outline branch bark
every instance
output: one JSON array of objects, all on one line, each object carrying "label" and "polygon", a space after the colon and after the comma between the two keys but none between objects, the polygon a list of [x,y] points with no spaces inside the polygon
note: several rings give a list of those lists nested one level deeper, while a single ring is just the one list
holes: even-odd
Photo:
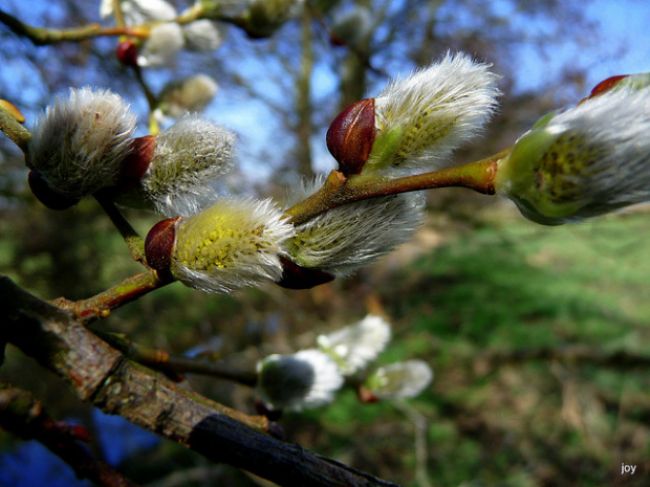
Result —
[{"label": "branch bark", "polygon": [[149,34],[147,29],[112,27],[107,28],[97,24],[89,24],[84,26],[64,29],[51,29],[31,26],[23,22],[4,11],[0,10],[0,22],[6,25],[15,34],[19,36],[28,38],[34,45],[44,45],[68,41],[77,42],[91,38],[103,36],[113,36],[113,37],[125,35],[136,37],[146,38]]},{"label": "branch bark", "polygon": [[319,215],[339,206],[363,200],[407,192],[444,187],[462,187],[476,191],[483,194],[495,194],[494,182],[498,161],[509,155],[510,149],[506,149],[498,153],[481,160],[458,166],[450,167],[431,172],[391,179],[373,175],[360,175],[347,178],[340,171],[332,171],[322,187],[312,195],[296,204],[285,212],[286,216],[296,225],[301,224]]},{"label": "branch bark", "polygon": [[11,343],[45,367],[67,380],[82,400],[87,401],[110,414],[118,414],[136,424],[177,442],[216,462],[225,462],[283,485],[338,486],[385,486],[396,485],[305,450],[298,445],[286,443],[268,435],[276,427],[264,417],[246,415],[180,387],[165,377],[129,360],[90,331],[70,313],[30,294],[5,277],[0,277],[0,292],[4,304],[0,317],[0,339]]}]

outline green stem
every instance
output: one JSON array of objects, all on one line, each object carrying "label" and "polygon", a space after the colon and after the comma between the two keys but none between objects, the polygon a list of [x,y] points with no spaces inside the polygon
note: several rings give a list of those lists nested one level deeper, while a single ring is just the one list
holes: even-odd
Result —
[{"label": "green stem", "polygon": [[70,41],[74,42],[96,37],[107,36],[119,36],[126,35],[136,37],[144,38],[148,37],[148,30],[144,29],[120,27],[103,27],[99,24],[90,24],[79,27],[63,29],[54,29],[42,28],[31,26],[17,19],[4,11],[0,10],[0,22],[3,23],[18,36],[29,38],[36,45],[44,45],[62,42]]},{"label": "green stem", "polygon": [[0,130],[11,140],[26,154],[28,145],[31,138],[31,133],[17,121],[13,115],[0,106]]},{"label": "green stem", "polygon": [[309,197],[288,209],[284,214],[296,225],[301,224],[333,208],[357,201],[413,191],[445,187],[462,187],[474,190],[483,194],[495,194],[494,183],[498,161],[507,156],[511,149],[506,149],[498,153],[484,159],[459,166],[455,166],[417,175],[391,179],[375,176],[364,175],[352,176],[348,179],[341,173],[337,171],[332,171],[321,189]]},{"label": "green stem", "polygon": [[154,271],[148,271],[129,277],[116,285],[90,298],[77,301],[70,301],[64,298],[59,298],[53,301],[54,305],[72,312],[78,319],[89,320],[96,318],[104,318],[109,316],[111,310],[116,309],[130,302],[135,300],[148,293],[173,282],[173,279],[161,277]]}]

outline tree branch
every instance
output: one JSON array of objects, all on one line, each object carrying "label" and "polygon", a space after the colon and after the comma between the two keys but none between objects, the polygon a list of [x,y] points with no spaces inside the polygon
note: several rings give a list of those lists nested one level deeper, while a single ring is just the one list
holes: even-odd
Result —
[{"label": "tree branch", "polygon": [[74,429],[51,418],[46,412],[42,404],[33,397],[31,393],[5,384],[0,384],[0,426],[7,431],[25,440],[37,440],[62,459],[74,470],[78,477],[88,479],[100,486],[107,487],[136,487],[136,485],[105,463],[93,457],[88,448],[80,444]]},{"label": "tree branch", "polygon": [[80,27],[61,29],[55,29],[43,28],[31,26],[23,22],[4,11],[0,9],[0,22],[4,24],[14,33],[19,36],[27,38],[35,45],[44,45],[69,41],[76,42],[96,37],[107,36],[118,36],[125,35],[134,37],[147,38],[149,34],[148,29],[113,27],[107,28],[95,23]]},{"label": "tree branch", "polygon": [[0,340],[6,340],[50,370],[67,380],[82,400],[88,401],[109,414],[118,414],[134,423],[179,443],[215,461],[228,463],[283,485],[336,486],[390,486],[394,485],[329,459],[323,458],[296,445],[283,442],[265,434],[274,427],[265,417],[247,415],[229,408],[178,386],[166,378],[130,361],[91,332],[67,312],[33,296],[14,284],[9,278],[1,277],[0,282],[0,294],[5,299],[0,318]]},{"label": "tree branch", "polygon": [[412,191],[445,187],[464,187],[485,194],[494,194],[494,180],[497,168],[497,163],[509,153],[509,148],[482,160],[446,168],[436,171],[404,177],[390,179],[372,175],[360,175],[347,178],[340,172],[336,171],[331,172],[322,188],[309,197],[288,209],[285,213],[294,224],[301,224],[333,208],[357,201]]},{"label": "tree branch", "polygon": [[135,343],[123,335],[96,330],[95,333],[130,359],[171,376],[178,374],[189,373],[210,376],[235,382],[252,388],[257,382],[257,374],[252,370],[236,370],[222,363],[175,356],[171,356],[167,351],[163,350],[145,347]]},{"label": "tree branch", "polygon": [[9,113],[6,109],[0,106],[0,130],[11,140],[26,154],[28,144],[31,138],[31,133],[16,120],[14,116]]},{"label": "tree branch", "polygon": [[126,279],[114,286],[90,298],[77,301],[70,301],[64,298],[58,298],[52,301],[53,305],[70,312],[79,319],[86,320],[97,318],[105,318],[109,316],[111,311],[124,305],[152,291],[160,288],[172,282],[171,277],[160,276],[155,270],[149,271],[134,275]]}]

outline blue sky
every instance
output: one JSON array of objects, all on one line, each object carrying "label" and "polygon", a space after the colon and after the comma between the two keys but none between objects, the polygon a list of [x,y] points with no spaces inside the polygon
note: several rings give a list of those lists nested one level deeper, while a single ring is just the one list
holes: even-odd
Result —
[{"label": "blue sky", "polygon": [[[552,54],[544,58],[524,42],[515,53],[515,87],[521,90],[542,90],[549,77],[554,77],[567,62],[585,70],[587,76],[586,83],[588,87],[613,74],[646,71],[650,71],[650,44],[647,40],[650,23],[650,2],[646,0],[594,0],[586,10],[587,17],[598,24],[601,35],[597,45],[593,45],[588,49],[581,49],[574,44],[554,45]],[[261,103],[224,90],[220,91],[207,113],[210,118],[235,130],[240,136],[239,152],[242,169],[255,178],[263,179],[272,172],[272,167],[264,161],[259,161],[260,149],[264,147],[276,147],[282,139],[278,137],[275,125],[268,122],[271,116],[268,109]],[[15,7],[19,13],[32,17],[46,11],[57,19],[56,3],[43,0],[33,0],[28,3],[17,0],[0,0],[0,3]],[[336,81],[326,66],[318,65],[314,75],[314,87],[323,93],[332,92]],[[331,169],[333,162],[325,150],[323,137],[321,133],[313,142],[317,168],[323,171]],[[26,78],[24,95],[28,94],[35,74],[26,72],[18,73],[21,63],[17,59],[13,66],[4,66],[3,71],[5,76]],[[259,83],[264,81],[265,77],[251,59],[241,72]],[[512,15],[508,0],[495,0],[491,7],[503,10],[503,15]],[[169,77],[169,73],[163,71],[160,75],[149,73],[148,78],[157,86]],[[92,8],[92,15],[99,19],[99,0],[79,2]],[[282,95],[275,86],[264,86],[262,91],[273,94],[276,99]],[[134,89],[135,105],[143,109],[145,103]],[[523,28],[543,30],[547,27],[542,21]],[[442,8],[453,9],[453,2],[447,1]],[[104,42],[100,45],[110,51],[111,42]],[[33,89],[34,93],[33,99],[38,99],[38,92]],[[247,60],[238,60],[239,66]],[[391,71],[391,75],[404,74]]]}]

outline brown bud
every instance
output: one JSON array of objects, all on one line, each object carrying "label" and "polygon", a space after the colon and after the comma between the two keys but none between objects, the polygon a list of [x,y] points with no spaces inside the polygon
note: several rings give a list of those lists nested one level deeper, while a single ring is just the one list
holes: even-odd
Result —
[{"label": "brown bud", "polygon": [[156,143],[156,137],[151,135],[141,137],[132,139],[131,144],[131,150],[122,163],[119,185],[120,189],[127,190],[137,186],[148,168],[153,157]]},{"label": "brown bud", "polygon": [[47,182],[39,172],[35,170],[31,170],[28,175],[28,183],[32,192],[41,203],[48,208],[55,210],[65,210],[75,205],[79,202],[79,198],[73,198],[58,192],[51,188]]},{"label": "brown bud", "polygon": [[601,95],[605,93],[613,88],[620,82],[626,78],[630,75],[616,75],[608,78],[598,83],[591,91],[589,95],[581,100],[578,104],[581,104],[590,99]]},{"label": "brown bud", "polygon": [[371,403],[375,403],[379,401],[379,399],[371,390],[361,385],[357,389],[357,396],[360,402],[368,404]]},{"label": "brown bud", "polygon": [[286,258],[281,256],[280,259],[283,269],[283,273],[281,279],[275,283],[280,286],[289,289],[309,289],[314,287],[334,280],[335,276],[324,271],[314,268],[306,268],[301,266]]},{"label": "brown bud", "polygon": [[599,95],[611,89],[615,86],[622,80],[628,77],[630,75],[616,75],[608,78],[602,81],[595,86],[592,90],[589,96],[592,97]]},{"label": "brown bud", "polygon": [[358,101],[345,109],[333,120],[327,132],[326,140],[329,151],[339,163],[339,169],[344,175],[359,174],[369,157],[376,136],[375,119],[375,102],[373,98]]},{"label": "brown bud", "polygon": [[171,259],[175,243],[175,229],[180,217],[176,217],[163,220],[154,225],[147,234],[145,241],[145,255],[149,266],[157,271],[165,273],[168,272],[171,264]]},{"label": "brown bud", "polygon": [[120,42],[119,42],[116,48],[116,56],[121,63],[126,66],[137,66],[137,56],[138,58],[137,45],[131,40],[125,40]]}]

